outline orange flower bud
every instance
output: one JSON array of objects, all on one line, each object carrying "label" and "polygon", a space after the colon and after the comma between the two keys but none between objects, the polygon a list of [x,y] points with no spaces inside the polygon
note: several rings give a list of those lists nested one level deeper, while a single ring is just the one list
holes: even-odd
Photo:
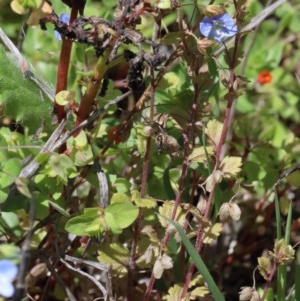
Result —
[{"label": "orange flower bud", "polygon": [[264,85],[270,83],[272,80],[272,76],[270,72],[268,71],[261,71],[258,76],[257,81],[259,84]]}]

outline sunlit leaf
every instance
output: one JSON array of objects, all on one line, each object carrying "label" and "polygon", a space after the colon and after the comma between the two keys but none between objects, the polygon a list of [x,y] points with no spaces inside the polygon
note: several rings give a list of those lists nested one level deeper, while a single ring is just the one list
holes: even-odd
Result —
[{"label": "sunlit leaf", "polygon": [[201,146],[202,147],[197,147],[193,149],[191,153],[188,157],[188,159],[190,162],[194,162],[203,163],[207,161],[207,159],[206,152],[208,155],[212,155],[213,153],[213,147],[209,146],[205,147]]},{"label": "sunlit leaf", "polygon": [[172,72],[169,72],[165,74],[159,83],[158,88],[165,89],[169,89],[171,92],[173,88],[174,89],[177,90],[180,84],[180,79],[176,73]]},{"label": "sunlit leaf", "polygon": [[138,207],[134,206],[132,203],[128,202],[116,202],[105,208],[105,220],[107,224],[113,233],[121,233],[122,229],[126,228],[134,222],[138,215]]},{"label": "sunlit leaf", "polygon": [[141,198],[140,194],[137,190],[133,190],[131,193],[132,197],[132,201],[140,208],[155,208],[157,205],[157,203],[155,199],[150,197]]},{"label": "sunlit leaf", "polygon": [[[167,201],[166,203],[165,201],[161,207],[159,207],[159,213],[163,216],[167,216],[165,217],[171,218],[174,207],[174,201]],[[181,224],[183,224],[185,220],[184,212],[180,206],[178,206],[175,216],[175,220]],[[159,215],[158,217],[159,221],[163,227],[167,227],[169,224],[164,218]]]},{"label": "sunlit leaf", "polygon": [[11,9],[16,13],[21,15],[25,15],[28,11],[29,10],[25,8],[25,7],[20,4],[18,0],[13,0],[11,3]]},{"label": "sunlit leaf", "polygon": [[242,158],[240,157],[230,156],[226,156],[223,160],[220,165],[220,170],[223,172],[224,176],[230,177],[235,176],[241,171],[242,162]]},{"label": "sunlit leaf", "polygon": [[[5,258],[11,260],[15,260],[19,258],[20,254],[20,248],[13,244],[1,243],[0,246],[0,252],[1,258]],[[9,220],[9,216],[10,217],[13,215],[10,213],[1,213],[4,215],[4,219]],[[16,223],[15,225],[11,224],[16,227]],[[17,216],[16,219],[17,221]]]},{"label": "sunlit leaf", "polygon": [[70,100],[72,100],[74,97],[74,93],[66,90],[62,90],[64,91],[61,91],[55,95],[55,97],[56,103],[62,106],[64,106],[68,104]]},{"label": "sunlit leaf", "polygon": [[190,294],[189,295],[189,300],[195,300],[200,297],[204,297],[206,295],[210,293],[208,289],[206,288],[208,287],[203,286],[199,286],[192,290]]},{"label": "sunlit leaf", "polygon": [[129,196],[124,193],[123,193],[117,192],[119,193],[114,193],[111,198],[110,202],[112,203],[110,204],[117,203],[130,202],[130,200]]},{"label": "sunlit leaf", "polygon": [[127,272],[127,268],[126,267],[128,263],[129,257],[129,250],[125,247],[117,243],[102,243],[101,246],[100,250],[98,251],[98,255],[100,255],[96,258],[100,261],[99,262],[107,264],[111,266],[112,274],[119,277],[120,278],[126,276]]},{"label": "sunlit leaf", "polygon": [[76,216],[68,220],[68,221],[65,226],[65,229],[69,232],[73,234],[81,236],[81,235],[98,236],[104,229],[104,221],[103,214],[101,210],[101,208],[86,208],[83,214],[79,216]]},{"label": "sunlit leaf", "polygon": [[216,240],[221,233],[223,228],[221,223],[216,223],[212,225],[212,226],[204,228],[204,233],[205,233],[203,242],[206,244],[210,244],[215,240]]},{"label": "sunlit leaf", "polygon": [[181,295],[183,287],[181,285],[175,284],[174,286],[170,287],[168,291],[168,295],[164,296],[163,299],[163,300],[170,301],[176,301],[180,300]]},{"label": "sunlit leaf", "polygon": [[217,120],[209,120],[207,124],[205,130],[206,135],[208,136],[213,143],[215,147],[217,146],[220,140],[223,124]]}]

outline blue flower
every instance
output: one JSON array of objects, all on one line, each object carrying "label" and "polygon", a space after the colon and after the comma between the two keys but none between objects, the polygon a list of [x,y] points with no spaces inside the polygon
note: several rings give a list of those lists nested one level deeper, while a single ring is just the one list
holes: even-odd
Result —
[{"label": "blue flower", "polygon": [[222,43],[226,38],[234,36],[237,32],[238,31],[233,18],[230,17],[228,13],[224,13],[224,14],[216,16],[210,17],[206,17],[201,21],[199,26],[200,30],[201,33],[206,37],[214,40],[218,43]]},{"label": "blue flower", "polygon": [[18,271],[17,267],[14,263],[9,260],[0,260],[0,293],[3,297],[8,298],[12,296],[14,292],[14,288],[12,284],[12,282],[16,276]]},{"label": "blue flower", "polygon": [[[69,24],[70,19],[70,15],[65,13],[64,13],[60,15],[59,20],[64,23],[67,24]],[[55,38],[58,40],[62,40],[60,33],[55,30]]]}]

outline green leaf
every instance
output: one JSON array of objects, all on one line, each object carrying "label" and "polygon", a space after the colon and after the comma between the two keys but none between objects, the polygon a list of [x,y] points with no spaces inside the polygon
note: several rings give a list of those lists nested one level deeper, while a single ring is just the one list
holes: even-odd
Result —
[{"label": "green leaf", "polygon": [[6,259],[15,261],[19,259],[20,254],[20,250],[17,246],[9,244],[4,244],[4,243],[0,245],[0,259]]},{"label": "green leaf", "polygon": [[117,203],[129,202],[130,200],[129,196],[124,193],[121,193],[117,192],[119,193],[114,193],[111,198],[110,202],[112,203],[110,204]]},{"label": "green leaf", "polygon": [[58,177],[65,183],[66,183],[68,178],[72,178],[76,172],[76,169],[73,162],[67,155],[63,154],[52,154],[48,162],[45,172],[49,174],[50,177]]},{"label": "green leaf", "polygon": [[65,228],[67,231],[73,234],[80,236],[85,235],[94,236],[98,236],[104,229],[104,219],[101,218],[103,213],[101,209],[101,208],[96,207],[98,208],[88,208],[84,209],[84,213],[82,215],[73,217],[66,223]]},{"label": "green leaf", "polygon": [[15,183],[17,188],[20,193],[29,198],[32,198],[32,195],[30,191],[28,185],[29,187],[29,179],[27,178],[23,178],[19,177],[15,179]]},{"label": "green leaf", "polygon": [[8,189],[5,189],[5,192],[4,190],[0,190],[0,204],[6,201],[8,194]]},{"label": "green leaf", "polygon": [[48,201],[49,204],[62,215],[68,218],[70,217],[70,215],[60,204],[52,202],[53,201]]},{"label": "green leaf", "polygon": [[178,86],[179,87],[181,82],[179,76],[174,72],[167,72],[159,82],[158,88],[160,89],[164,89],[165,91],[172,92],[173,90],[173,93],[178,90]]},{"label": "green leaf", "polygon": [[2,162],[0,169],[0,188],[4,188],[7,187],[13,183],[14,183],[16,177],[17,177],[21,170],[22,164],[20,159],[16,158],[12,158],[4,162]]},{"label": "green leaf", "polygon": [[68,104],[71,99],[73,99],[74,95],[75,94],[71,92],[66,90],[62,90],[64,91],[61,91],[55,95],[55,97],[56,103],[62,106],[64,106]]},{"label": "green leaf", "polygon": [[156,4],[159,9],[169,9],[171,8],[171,4],[170,0],[158,0],[160,1]]},{"label": "green leaf", "polygon": [[109,206],[104,210],[105,214],[105,220],[107,224],[113,233],[121,233],[122,229],[123,229],[127,227],[133,223],[137,217],[139,211],[137,207],[133,205],[129,202],[116,202],[118,203],[114,203]]},{"label": "green leaf", "polygon": [[225,299],[223,295],[218,287],[214,281],[210,273],[198,252],[191,243],[181,226],[177,223],[166,217],[162,215],[159,215],[173,225],[176,229],[187,251],[191,257],[195,264],[197,268],[207,283],[209,289],[213,296],[214,296],[215,300],[221,301],[225,301]]},{"label": "green leaf", "polygon": [[155,208],[157,205],[157,203],[155,199],[150,197],[141,198],[140,193],[139,191],[135,190],[133,190],[132,192],[131,190],[132,200],[139,208]]}]

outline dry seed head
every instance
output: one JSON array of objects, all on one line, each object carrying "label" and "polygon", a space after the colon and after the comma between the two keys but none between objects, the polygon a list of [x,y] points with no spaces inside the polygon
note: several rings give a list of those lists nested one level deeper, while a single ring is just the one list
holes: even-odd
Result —
[{"label": "dry seed head", "polygon": [[260,297],[258,293],[255,289],[254,287],[242,287],[240,292],[238,293],[240,294],[239,299],[241,301],[249,301],[247,300],[254,301],[260,301]]},{"label": "dry seed head", "polygon": [[206,180],[206,185],[205,187],[206,191],[211,192],[215,186],[217,184],[221,182],[223,178],[223,174],[222,171],[218,170],[215,170],[211,175],[210,174]]},{"label": "dry seed head", "polygon": [[231,219],[235,221],[237,221],[239,220],[241,215],[241,211],[239,207],[236,203],[223,203],[220,208],[219,214],[220,216],[221,221],[225,221]]}]

